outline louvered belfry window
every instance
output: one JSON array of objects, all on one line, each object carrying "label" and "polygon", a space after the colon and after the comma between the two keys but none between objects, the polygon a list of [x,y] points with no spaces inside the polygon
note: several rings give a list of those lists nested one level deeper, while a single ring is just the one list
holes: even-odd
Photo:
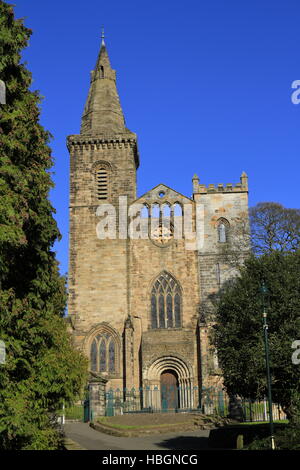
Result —
[{"label": "louvered belfry window", "polygon": [[154,284],[151,294],[151,328],[181,328],[181,293],[179,285],[171,275],[164,271],[157,279]]},{"label": "louvered belfry window", "polygon": [[98,168],[96,172],[96,183],[97,189],[96,187],[98,201],[99,200],[106,200],[108,197],[108,173],[106,169],[104,168]]}]

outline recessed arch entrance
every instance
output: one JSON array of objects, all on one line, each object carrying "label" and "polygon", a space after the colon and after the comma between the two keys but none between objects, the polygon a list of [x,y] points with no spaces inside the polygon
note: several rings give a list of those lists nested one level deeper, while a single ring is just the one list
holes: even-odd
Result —
[{"label": "recessed arch entrance", "polygon": [[146,369],[143,375],[143,379],[145,390],[144,402],[143,406],[161,410],[168,409],[188,409],[195,408],[196,397],[195,394],[193,368],[186,359],[176,356],[164,356],[154,360]]}]

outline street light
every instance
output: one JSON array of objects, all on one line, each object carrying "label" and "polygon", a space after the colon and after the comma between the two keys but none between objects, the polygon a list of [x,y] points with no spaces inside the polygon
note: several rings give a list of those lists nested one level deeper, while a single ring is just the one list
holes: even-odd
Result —
[{"label": "street light", "polygon": [[271,446],[272,451],[275,449],[274,432],[273,418],[272,407],[272,403],[271,380],[269,360],[269,356],[268,333],[268,329],[267,318],[266,305],[265,298],[268,292],[268,290],[263,280],[261,287],[261,289],[263,300],[263,330],[264,334],[265,354],[266,365],[267,383],[268,393],[269,415],[270,430]]}]

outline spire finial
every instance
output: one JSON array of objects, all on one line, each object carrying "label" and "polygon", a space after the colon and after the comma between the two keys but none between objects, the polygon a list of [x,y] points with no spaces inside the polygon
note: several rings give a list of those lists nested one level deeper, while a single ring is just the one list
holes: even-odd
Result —
[{"label": "spire finial", "polygon": [[105,44],[104,38],[105,40],[104,31],[104,27],[102,27],[101,35],[102,45],[106,45]]}]

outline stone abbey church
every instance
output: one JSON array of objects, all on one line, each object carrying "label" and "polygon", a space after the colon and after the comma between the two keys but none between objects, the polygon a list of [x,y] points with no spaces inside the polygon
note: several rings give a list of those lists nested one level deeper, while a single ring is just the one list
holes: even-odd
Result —
[{"label": "stone abbey church", "polygon": [[[116,86],[116,74],[111,65],[105,44],[103,40],[95,68],[91,73],[89,91],[82,118],[80,134],[69,136],[67,140],[71,161],[70,190],[69,317],[75,346],[83,351],[89,359],[91,384],[106,384],[106,388],[122,389],[122,400],[126,401],[128,391],[134,390],[142,407],[198,408],[201,390],[221,385],[222,381],[216,355],[209,342],[211,303],[210,298],[233,273],[224,260],[224,246],[230,246],[236,225],[248,219],[248,187],[247,176],[244,172],[237,184],[203,186],[195,174],[191,182],[193,197],[188,197],[163,184],[159,184],[142,196],[137,197],[136,177],[140,161],[136,134],[127,129]],[[197,223],[197,206],[200,214],[202,243],[193,245],[183,228],[185,215],[190,215],[193,232]],[[131,210],[126,211],[132,204],[139,205],[140,236],[129,237],[127,227]],[[105,217],[114,229],[98,233]],[[144,391],[158,390],[154,399]],[[163,387],[176,391],[163,396]],[[108,219],[109,207],[113,208]]]}]

